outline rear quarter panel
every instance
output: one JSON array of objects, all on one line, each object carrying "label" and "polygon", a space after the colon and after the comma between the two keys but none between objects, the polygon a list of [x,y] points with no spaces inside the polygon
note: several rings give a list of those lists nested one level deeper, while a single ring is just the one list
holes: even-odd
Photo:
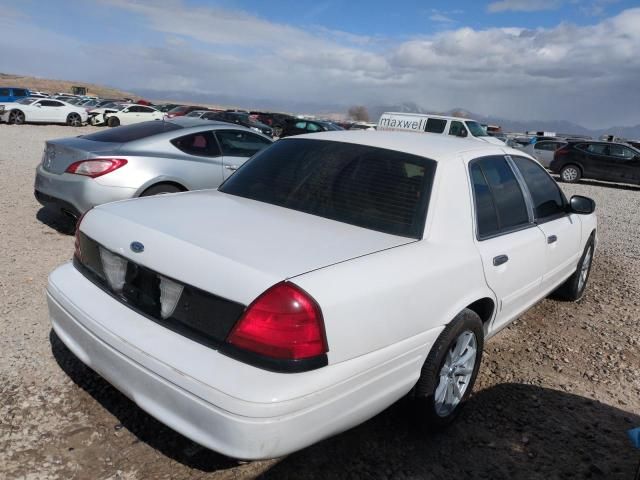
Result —
[{"label": "rear quarter panel", "polygon": [[[323,311],[329,349],[329,363],[338,363],[389,346],[435,328],[442,328],[468,305],[481,298],[494,298],[485,281],[480,258],[473,244],[470,200],[464,163],[458,158],[438,165],[424,239],[409,244],[361,257],[294,277],[292,281],[307,291],[317,300]],[[430,348],[430,344],[423,351],[425,358]]]}]

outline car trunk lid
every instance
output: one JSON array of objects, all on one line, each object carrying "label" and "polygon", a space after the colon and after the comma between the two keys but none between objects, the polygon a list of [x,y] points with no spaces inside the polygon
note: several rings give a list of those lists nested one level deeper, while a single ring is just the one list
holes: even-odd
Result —
[{"label": "car trunk lid", "polygon": [[60,174],[64,173],[68,166],[77,161],[99,157],[103,157],[111,152],[115,152],[121,145],[121,143],[103,142],[88,140],[81,137],[71,138],[47,141],[43,152],[42,163],[43,169],[54,174]]},{"label": "car trunk lid", "polygon": [[247,305],[268,288],[280,281],[314,270],[379,251],[414,242],[414,239],[387,234],[244,198],[210,190],[167,195],[113,203],[95,208],[82,224],[82,232],[112,251],[159,273],[232,301]]}]

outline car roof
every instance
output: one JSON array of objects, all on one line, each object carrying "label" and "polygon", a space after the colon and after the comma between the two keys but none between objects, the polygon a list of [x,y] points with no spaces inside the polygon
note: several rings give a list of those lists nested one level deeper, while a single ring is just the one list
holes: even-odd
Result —
[{"label": "car roof", "polygon": [[503,154],[523,155],[522,151],[505,146],[492,144],[470,139],[465,139],[447,135],[396,131],[342,130],[338,131],[322,132],[298,135],[284,138],[278,141],[289,141],[297,139],[308,139],[349,143],[357,144],[398,151],[429,158],[438,161],[455,156],[464,152],[473,152],[479,155],[490,155]]}]

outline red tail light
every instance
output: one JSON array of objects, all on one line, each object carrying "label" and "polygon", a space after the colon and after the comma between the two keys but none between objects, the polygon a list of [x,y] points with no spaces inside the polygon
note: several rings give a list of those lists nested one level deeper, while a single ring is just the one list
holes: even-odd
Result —
[{"label": "red tail light", "polygon": [[66,168],[66,173],[88,176],[94,178],[107,174],[127,164],[127,160],[123,159],[106,159],[91,159],[79,161],[73,163]]},{"label": "red tail light", "polygon": [[554,155],[554,159],[559,158],[557,157],[563,156],[569,154],[570,150],[569,150],[568,146],[563,146],[555,151]]},{"label": "red tail light", "polygon": [[227,341],[234,346],[275,359],[290,360],[304,359],[319,356],[328,351],[322,314],[319,306],[311,296],[291,282],[283,282],[273,286],[261,295],[250,305],[229,335]]}]

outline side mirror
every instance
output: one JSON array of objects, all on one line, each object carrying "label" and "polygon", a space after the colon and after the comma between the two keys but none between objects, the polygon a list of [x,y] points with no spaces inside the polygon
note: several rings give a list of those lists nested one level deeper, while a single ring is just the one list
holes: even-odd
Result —
[{"label": "side mirror", "polygon": [[122,110],[122,113],[128,113],[129,111],[129,109],[126,109]]},{"label": "side mirror", "polygon": [[39,108],[43,107],[42,106],[42,104],[38,103],[35,105]]},{"label": "side mirror", "polygon": [[458,136],[464,138],[468,136],[468,134],[467,130],[463,128],[459,131]]},{"label": "side mirror", "polygon": [[578,195],[573,195],[570,200],[570,211],[577,214],[590,214],[594,212],[596,206],[595,201],[590,198]]}]

